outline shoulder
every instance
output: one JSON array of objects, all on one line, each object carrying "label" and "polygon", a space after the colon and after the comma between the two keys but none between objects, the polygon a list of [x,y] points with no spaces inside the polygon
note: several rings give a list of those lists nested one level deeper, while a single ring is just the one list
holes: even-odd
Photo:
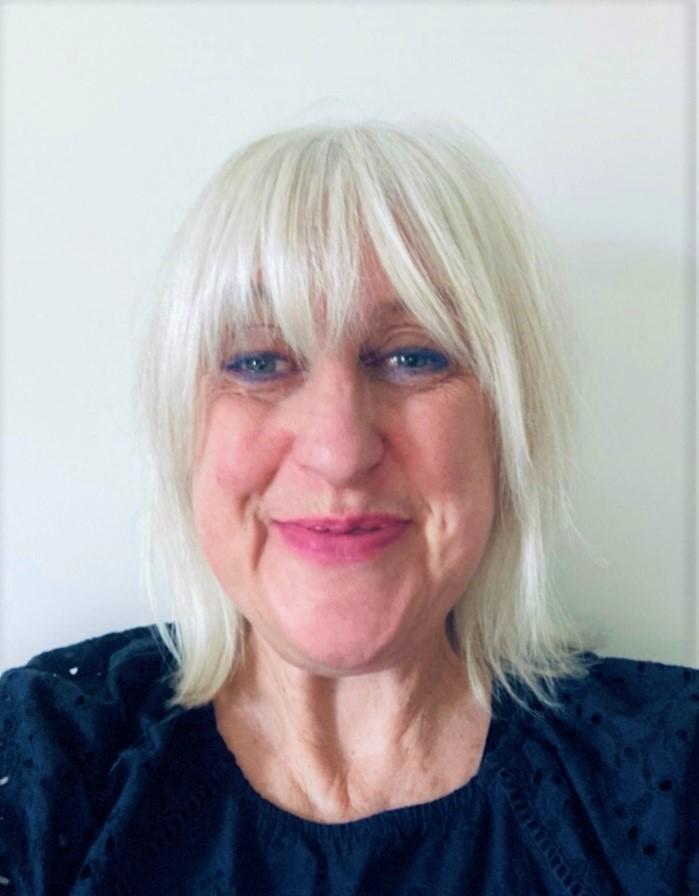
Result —
[{"label": "shoulder", "polygon": [[595,782],[602,782],[606,773],[616,778],[617,794],[626,792],[625,784],[641,780],[648,786],[655,785],[663,792],[670,792],[674,787],[668,777],[699,763],[699,670],[676,665],[586,654],[583,659],[586,675],[560,679],[555,690],[556,706],[545,708],[536,703],[531,714],[521,712],[519,717],[529,742],[545,752],[552,752],[570,770],[577,768],[596,769]]},{"label": "shoulder", "polygon": [[632,758],[642,746],[648,758],[663,756],[677,763],[693,760],[699,734],[699,669],[657,662],[600,656],[588,653],[581,658],[586,675],[558,679],[555,685],[553,707],[543,707],[537,700],[530,703],[531,713],[521,711],[517,714],[522,726],[535,740],[555,744],[558,754],[574,761],[593,755],[604,764],[606,759],[616,758],[620,750],[622,758]]},{"label": "shoulder", "polygon": [[155,629],[142,627],[108,634],[42,653],[21,667],[10,669],[0,677],[0,879],[11,880],[18,894],[44,892],[45,878],[51,873],[55,880],[72,880],[82,859],[85,846],[107,809],[110,771],[121,755],[139,742],[166,715],[169,696],[167,652]]},{"label": "shoulder", "polygon": [[610,808],[620,820],[633,815],[624,811],[624,805],[643,798],[648,808],[666,815],[675,810],[687,790],[687,776],[699,773],[699,670],[656,662],[591,656],[586,678],[561,681],[558,709],[545,714],[540,730],[544,739],[548,738],[569,770],[586,774],[605,799],[613,799]]},{"label": "shoulder", "polygon": [[123,660],[132,657],[144,657],[161,652],[162,642],[155,626],[141,626],[119,631],[110,632],[67,645],[54,648],[43,652],[30,659],[25,666],[16,669],[38,670],[66,678],[73,673],[74,666],[66,667],[66,662],[79,661],[89,664],[95,672],[103,672],[109,664],[123,665]]},{"label": "shoulder", "polygon": [[593,699],[599,699],[621,709],[645,708],[671,704],[678,698],[699,706],[699,669],[651,661],[613,657],[602,657],[592,654],[587,654],[588,676],[581,679],[563,680],[564,687],[580,688]]},{"label": "shoulder", "polygon": [[64,680],[81,681],[88,690],[98,689],[102,686],[98,680],[104,678],[128,679],[134,672],[147,674],[158,671],[165,671],[168,655],[156,626],[140,626],[124,630],[107,633],[68,645],[55,648],[41,653],[29,660],[26,666],[11,670],[7,674],[22,670],[42,672]]},{"label": "shoulder", "polygon": [[672,894],[693,892],[690,887],[699,884],[699,670],[654,662],[587,655],[587,676],[559,681],[557,708],[547,709],[522,720],[525,735],[518,747],[518,789],[549,838],[566,854],[576,873],[592,878],[595,866],[592,856],[599,858],[598,888],[605,873],[614,874],[627,894]]},{"label": "shoulder", "polygon": [[41,765],[47,770],[56,765],[80,765],[87,755],[95,772],[136,739],[166,712],[166,703],[171,694],[166,650],[154,627],[141,627],[97,637],[42,653],[23,666],[8,670],[0,678],[0,756],[6,777],[13,771],[16,777]]},{"label": "shoulder", "polygon": [[562,679],[558,689],[559,707],[546,715],[547,719],[563,745],[568,737],[579,743],[584,742],[598,749],[601,755],[615,754],[622,743],[625,748],[622,752],[627,758],[633,755],[633,745],[654,745],[657,755],[664,754],[678,761],[689,758],[693,738],[699,723],[699,670],[656,662],[587,655],[588,675],[579,679]]}]

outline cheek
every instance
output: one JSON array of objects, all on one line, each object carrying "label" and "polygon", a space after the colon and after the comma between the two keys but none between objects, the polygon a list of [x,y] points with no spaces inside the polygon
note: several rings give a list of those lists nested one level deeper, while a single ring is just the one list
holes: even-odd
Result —
[{"label": "cheek", "polygon": [[494,465],[488,452],[478,453],[466,452],[462,443],[450,458],[444,457],[444,463],[437,472],[437,497],[433,504],[433,519],[436,537],[453,558],[463,555],[468,563],[471,556],[481,553],[489,537],[495,513],[496,490]]},{"label": "cheek", "polygon": [[492,502],[496,475],[494,441],[490,416],[484,400],[479,394],[462,393],[422,404],[411,410],[404,433],[404,463],[413,469],[413,476],[418,481],[422,481],[428,494],[437,501],[456,506],[463,506],[479,501]]},{"label": "cheek", "polygon": [[225,536],[230,537],[230,527],[243,522],[246,516],[254,510],[277,468],[279,451],[275,441],[267,437],[264,422],[259,416],[245,411],[229,400],[220,399],[210,407],[198,449],[193,480],[193,502],[196,525],[202,541],[209,542]]},{"label": "cheek", "polygon": [[220,462],[214,457],[206,456],[196,471],[193,482],[193,503],[195,523],[200,538],[204,546],[215,543],[223,537],[225,528],[235,517],[238,504],[242,496],[240,491],[242,484],[240,477],[240,470],[227,462]]},{"label": "cheek", "polygon": [[430,573],[435,578],[451,578],[462,587],[475,571],[489,539],[495,514],[497,474],[490,416],[483,401],[442,407],[438,419],[432,419],[427,430],[427,417],[423,418],[425,438],[419,442],[425,449],[420,452],[422,469],[414,473],[424,484],[427,519],[425,529]]}]

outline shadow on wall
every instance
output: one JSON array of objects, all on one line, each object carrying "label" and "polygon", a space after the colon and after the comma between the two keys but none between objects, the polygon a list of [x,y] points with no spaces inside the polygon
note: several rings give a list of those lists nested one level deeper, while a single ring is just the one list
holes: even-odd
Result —
[{"label": "shadow on wall", "polygon": [[688,261],[681,256],[630,245],[572,245],[560,246],[568,288],[567,298],[578,343],[574,361],[578,398],[578,421],[573,463],[571,506],[577,532],[562,540],[555,562],[557,586],[565,607],[591,636],[601,653],[689,664],[697,664],[697,624],[694,446],[695,408],[694,298],[689,294]]}]

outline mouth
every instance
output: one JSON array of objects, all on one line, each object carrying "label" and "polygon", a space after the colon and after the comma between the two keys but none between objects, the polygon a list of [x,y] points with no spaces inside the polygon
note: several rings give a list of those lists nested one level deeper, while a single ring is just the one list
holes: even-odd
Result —
[{"label": "mouth", "polygon": [[368,562],[399,538],[408,527],[410,520],[398,516],[382,514],[378,515],[367,515],[345,518],[313,518],[274,520],[274,524],[289,547],[317,564],[328,565]]},{"label": "mouth", "polygon": [[383,530],[409,521],[401,517],[387,514],[375,514],[341,518],[303,518],[283,520],[274,520],[277,524],[288,526],[297,526],[315,532],[337,534],[356,534]]}]

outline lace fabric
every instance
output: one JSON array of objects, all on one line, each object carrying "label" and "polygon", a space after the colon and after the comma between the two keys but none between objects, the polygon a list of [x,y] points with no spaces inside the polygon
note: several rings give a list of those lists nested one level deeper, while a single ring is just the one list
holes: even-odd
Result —
[{"label": "lace fabric", "polygon": [[480,771],[467,785],[442,798],[342,824],[322,824],[301,819],[267,802],[251,788],[216,729],[212,704],[191,710],[163,708],[169,693],[164,649],[153,629],[137,628],[51,651],[0,677],[0,896],[215,894],[287,896],[418,896],[424,894],[503,896],[688,896],[699,893],[699,671],[661,664],[598,658],[586,679],[560,683],[561,710],[529,714],[500,694]]}]

